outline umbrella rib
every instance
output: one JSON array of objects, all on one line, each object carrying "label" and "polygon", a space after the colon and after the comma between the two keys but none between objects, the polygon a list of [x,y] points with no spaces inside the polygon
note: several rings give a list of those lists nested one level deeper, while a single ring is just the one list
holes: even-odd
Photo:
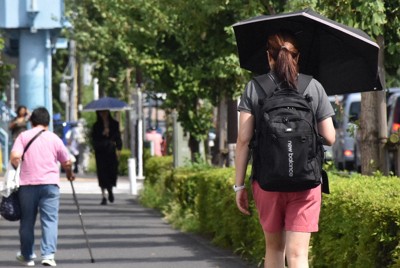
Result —
[{"label": "umbrella rib", "polygon": [[[317,17],[312,14],[307,13],[307,10],[302,12],[302,15],[310,19],[317,21],[330,27],[343,32],[347,34],[355,37],[361,40],[378,48],[379,50],[379,47],[375,42],[357,34],[356,35],[352,32],[344,28],[343,26],[337,25],[333,23]],[[240,26],[238,25],[243,25],[256,22],[261,20],[265,20],[266,16],[259,16],[261,17],[257,20],[239,22],[233,25],[233,27]],[[295,17],[299,16],[299,13],[296,14],[288,14],[274,15],[276,19],[277,18]]]},{"label": "umbrella rib", "polygon": [[379,46],[374,42],[362,36],[358,35],[356,35],[352,32],[346,29],[335,24],[319,18],[304,12],[303,15],[311,19],[315,20],[332,28],[336,29],[345,33],[349,35],[353,36],[378,48],[379,50]]}]

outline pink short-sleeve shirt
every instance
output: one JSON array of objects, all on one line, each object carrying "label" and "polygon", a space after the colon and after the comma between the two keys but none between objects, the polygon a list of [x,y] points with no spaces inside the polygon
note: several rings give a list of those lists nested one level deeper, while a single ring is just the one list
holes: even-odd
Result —
[{"label": "pink short-sleeve shirt", "polygon": [[153,142],[154,148],[154,152],[155,156],[162,156],[162,152],[161,145],[163,141],[162,135],[161,134],[156,132],[156,130],[152,130],[151,132],[147,133],[146,134],[146,140],[152,142]]},{"label": "pink short-sleeve shirt", "polygon": [[[60,173],[60,169],[58,162],[62,163],[69,160],[69,153],[62,141],[57,135],[50,131],[46,130],[34,140],[26,152],[21,165],[20,180],[20,185],[26,185],[59,184]],[[37,133],[43,129],[42,127],[36,127],[23,132],[18,136],[13,145],[12,152],[22,155],[24,148],[28,143]]]}]

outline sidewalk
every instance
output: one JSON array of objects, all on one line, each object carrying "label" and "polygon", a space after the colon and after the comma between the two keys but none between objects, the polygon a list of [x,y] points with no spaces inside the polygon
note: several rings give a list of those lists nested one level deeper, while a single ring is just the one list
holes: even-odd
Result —
[{"label": "sidewalk", "polygon": [[[97,178],[95,174],[77,174],[74,183],[74,187],[77,194],[96,194],[100,195],[101,191],[98,185]],[[117,187],[113,189],[115,194],[130,194],[130,184],[128,176],[119,176],[118,178]],[[72,188],[69,181],[65,177],[61,177],[60,192],[66,194],[72,194]],[[142,183],[138,182],[138,189],[142,188]]]},{"label": "sidewalk", "polygon": [[[76,206],[73,199],[70,183],[66,179],[62,179],[61,188],[61,199],[58,250],[56,257],[58,267],[113,267],[117,268],[130,267],[144,268],[151,267],[197,268],[222,267],[238,268],[243,267],[256,267],[256,265],[249,265],[229,251],[215,247],[207,240],[195,235],[178,231],[163,221],[161,214],[156,211],[142,207],[137,201],[135,196],[130,195],[129,181],[127,177],[119,178],[115,196],[115,202],[106,206],[99,205],[101,197],[96,178],[92,176],[79,176],[74,183],[74,186],[82,212],[83,219],[95,263],[91,263],[91,259],[86,243]],[[15,260],[15,255],[19,248],[18,233],[19,222],[10,222],[0,219],[0,267],[21,267]],[[37,221],[36,228],[36,254],[40,256],[39,243],[40,225]],[[36,266],[41,266],[39,258],[36,262]]]}]

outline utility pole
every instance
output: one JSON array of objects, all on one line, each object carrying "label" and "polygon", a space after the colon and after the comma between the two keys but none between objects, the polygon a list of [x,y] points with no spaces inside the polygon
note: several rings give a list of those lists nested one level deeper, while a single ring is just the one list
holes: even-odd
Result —
[{"label": "utility pole", "polygon": [[70,102],[69,109],[69,117],[70,121],[76,121],[77,119],[77,89],[76,68],[76,43],[73,39],[69,41],[69,47],[70,75],[70,79],[69,104]]},{"label": "utility pole", "polygon": [[12,111],[15,111],[16,110],[15,93],[15,79],[13,78],[11,78],[10,83],[10,107]]},{"label": "utility pole", "polygon": [[[52,54],[55,48],[55,40],[60,30],[65,27],[67,22],[64,18],[64,0],[43,1],[33,0],[18,1],[14,0],[2,0],[0,3],[0,28],[15,35],[19,41],[19,79],[20,77],[19,98],[18,103],[26,106],[30,110],[42,106],[46,107],[50,114],[53,115],[52,100]],[[52,119],[49,126],[52,130]]]},{"label": "utility pole", "polygon": [[388,135],[387,122],[387,112],[386,93],[385,89],[386,89],[385,77],[384,58],[384,38],[381,34],[377,38],[377,42],[380,48],[379,52],[378,63],[379,69],[378,67],[379,76],[381,80],[380,81],[384,90],[377,92],[378,123],[379,125],[379,157],[380,161],[379,166],[380,170],[386,175],[390,174],[389,173],[388,153],[387,148]]}]

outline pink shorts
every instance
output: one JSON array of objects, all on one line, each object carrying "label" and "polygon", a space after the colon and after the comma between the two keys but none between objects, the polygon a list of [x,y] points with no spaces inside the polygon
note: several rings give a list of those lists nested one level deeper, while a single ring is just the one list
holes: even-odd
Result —
[{"label": "pink shorts", "polygon": [[321,205],[321,186],[309,190],[298,192],[272,192],[261,189],[257,181],[253,181],[252,186],[254,199],[259,215],[260,224],[265,232],[275,233],[283,230],[287,231],[302,232],[317,232]]}]

